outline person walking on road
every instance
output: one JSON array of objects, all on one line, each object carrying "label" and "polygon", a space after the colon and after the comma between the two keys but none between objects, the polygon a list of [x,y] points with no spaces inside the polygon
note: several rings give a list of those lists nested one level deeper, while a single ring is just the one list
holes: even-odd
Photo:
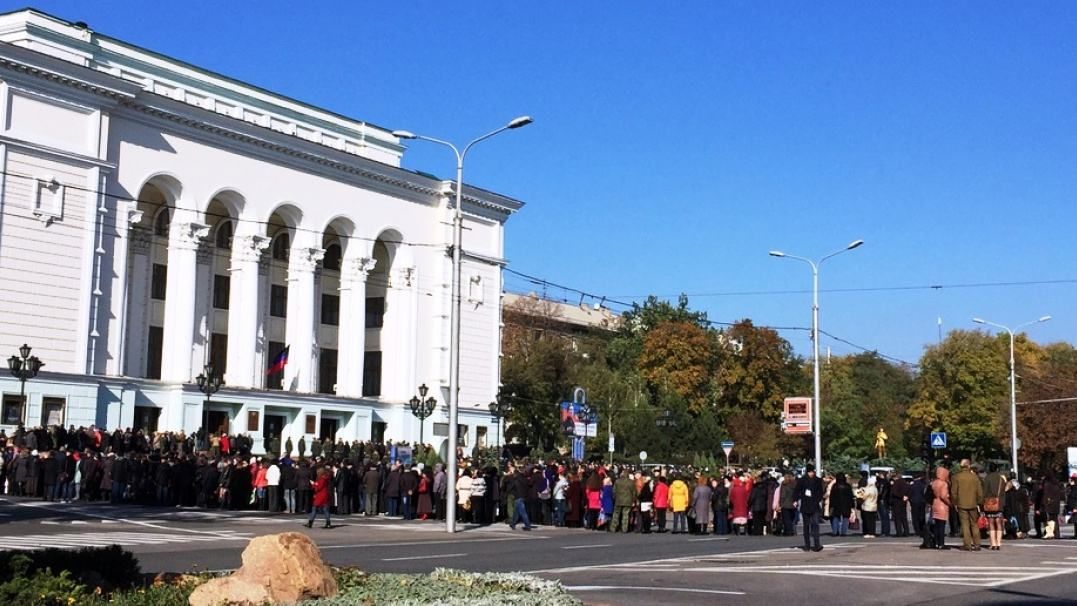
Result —
[{"label": "person walking on road", "polygon": [[971,468],[971,463],[969,459],[963,459],[960,463],[961,470],[953,477],[951,489],[951,501],[957,509],[963,542],[962,550],[980,551],[980,537],[978,525],[979,509],[983,501],[983,486],[979,477]]},{"label": "person walking on road", "polygon": [[331,528],[330,509],[330,492],[331,478],[328,469],[321,465],[317,470],[316,480],[311,482],[313,495],[312,496],[312,505],[306,526],[311,528],[319,510],[323,512],[325,521],[324,528]]},{"label": "person walking on road", "polygon": [[1001,549],[1002,538],[1004,533],[1005,519],[1003,510],[1008,484],[1006,478],[999,473],[995,463],[988,463],[989,472],[983,481],[983,510],[988,522],[988,534],[990,543],[989,550],[996,551]]},{"label": "person walking on road", "polygon": [[821,479],[817,477],[815,467],[810,464],[806,466],[806,474],[797,481],[794,492],[794,500],[799,506],[801,516],[804,527],[804,551],[812,550],[817,552],[823,549],[820,538],[819,525],[824,488]]}]

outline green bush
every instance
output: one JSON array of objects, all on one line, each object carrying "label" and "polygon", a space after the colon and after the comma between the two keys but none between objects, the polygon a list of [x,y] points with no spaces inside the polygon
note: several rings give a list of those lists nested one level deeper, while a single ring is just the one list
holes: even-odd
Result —
[{"label": "green bush", "polygon": [[72,579],[91,588],[101,587],[106,591],[130,588],[141,583],[142,576],[137,559],[130,552],[124,551],[118,544],[105,547],[84,548],[75,551],[50,548],[45,550],[28,552],[20,551],[0,552],[0,581],[10,581],[20,577],[29,577],[40,571],[47,569],[67,571]]},{"label": "green bush", "polygon": [[74,580],[68,571],[61,571],[59,575],[54,575],[50,569],[37,570],[27,576],[26,571],[30,566],[29,559],[20,554],[9,559],[16,568],[15,577],[0,584],[0,604],[6,604],[22,606],[68,606],[85,604],[87,596],[85,586]]}]

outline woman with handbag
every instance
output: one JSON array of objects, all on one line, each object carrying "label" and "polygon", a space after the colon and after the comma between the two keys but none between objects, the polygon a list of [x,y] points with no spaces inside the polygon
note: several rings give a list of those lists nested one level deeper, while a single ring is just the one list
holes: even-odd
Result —
[{"label": "woman with handbag", "polygon": [[989,550],[1000,551],[1004,531],[1005,519],[1002,506],[1008,485],[1006,479],[998,472],[997,464],[988,462],[988,473],[984,479],[984,492],[983,511],[987,521],[987,528],[990,545]]}]

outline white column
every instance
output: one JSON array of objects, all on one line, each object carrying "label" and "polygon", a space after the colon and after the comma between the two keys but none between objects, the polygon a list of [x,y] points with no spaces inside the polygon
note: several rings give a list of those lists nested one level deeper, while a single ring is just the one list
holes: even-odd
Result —
[{"label": "white column", "polygon": [[149,312],[149,281],[151,269],[151,232],[147,229],[133,226],[130,231],[130,250],[129,259],[124,259],[123,266],[126,277],[124,309],[121,328],[123,342],[121,375],[141,377],[145,376],[146,368],[147,319]]},{"label": "white column", "polygon": [[257,234],[234,237],[230,262],[231,266],[230,293],[228,323],[228,339],[226,384],[233,387],[252,388],[261,386],[256,355],[257,329],[260,316],[259,297],[259,264],[263,251],[269,246],[269,238]]},{"label": "white column", "polygon": [[208,234],[209,226],[193,222],[180,222],[171,227],[169,245],[162,361],[162,380],[183,383],[191,381],[191,355],[195,325],[195,305],[197,265],[197,250],[200,240]]},{"label": "white column", "polygon": [[316,302],[315,277],[314,273],[316,265],[324,256],[324,249],[308,247],[293,247],[289,261],[286,337],[286,345],[289,349],[289,358],[284,373],[284,390],[312,393],[316,391],[314,383],[315,354],[314,350],[315,324],[315,305],[320,303],[320,296]]},{"label": "white column", "polygon": [[376,260],[370,257],[345,259],[342,266],[340,293],[340,316],[338,346],[337,395],[358,398],[362,396],[362,384],[365,350],[365,338],[366,334],[365,317],[366,281],[368,274],[375,268]]},{"label": "white column", "polygon": [[414,267],[403,267],[392,271],[390,278],[390,286],[386,291],[386,302],[385,329],[381,342],[381,348],[383,352],[382,371],[382,398],[391,401],[406,401],[413,395],[416,387],[414,383],[416,354],[415,327],[416,322],[414,286],[417,281]]}]

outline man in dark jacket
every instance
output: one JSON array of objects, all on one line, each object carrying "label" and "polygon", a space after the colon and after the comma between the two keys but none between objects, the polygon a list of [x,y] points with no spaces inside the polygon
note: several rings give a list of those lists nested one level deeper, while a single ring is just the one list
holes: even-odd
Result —
[{"label": "man in dark jacket", "polygon": [[47,501],[51,501],[56,499],[56,488],[60,469],[54,452],[50,451],[45,453],[40,462],[41,475],[44,488],[43,498]]},{"label": "man in dark jacket", "polygon": [[402,515],[404,520],[410,520],[414,518],[415,509],[418,493],[418,475],[409,463],[405,466],[400,478],[400,495],[402,507]]},{"label": "man in dark jacket", "polygon": [[926,486],[923,477],[918,474],[908,488],[908,502],[911,508],[912,515],[913,533],[918,536],[922,537],[926,513]]},{"label": "man in dark jacket", "polygon": [[305,514],[309,513],[311,505],[311,491],[313,475],[311,469],[306,460],[301,457],[296,468],[296,486],[297,502],[296,506],[297,512]]},{"label": "man in dark jacket", "polygon": [[895,525],[895,533],[897,537],[907,537],[909,533],[907,514],[909,500],[909,485],[899,474],[893,481],[891,485],[890,496],[890,507]]},{"label": "man in dark jacket", "polygon": [[823,548],[821,544],[818,526],[821,512],[821,505],[824,489],[821,479],[817,477],[814,466],[810,464],[806,468],[806,474],[797,481],[794,497],[798,503],[804,527],[804,551],[821,551]]},{"label": "man in dark jacket", "polygon": [[378,515],[378,500],[381,475],[378,469],[375,465],[371,464],[368,467],[362,479],[365,496],[365,515],[369,517]]}]

